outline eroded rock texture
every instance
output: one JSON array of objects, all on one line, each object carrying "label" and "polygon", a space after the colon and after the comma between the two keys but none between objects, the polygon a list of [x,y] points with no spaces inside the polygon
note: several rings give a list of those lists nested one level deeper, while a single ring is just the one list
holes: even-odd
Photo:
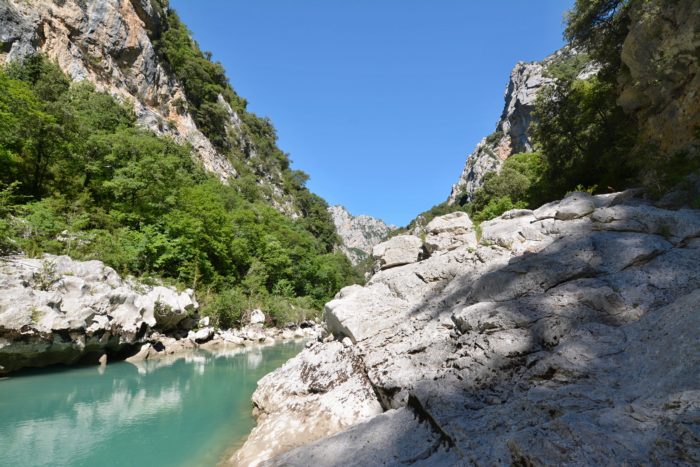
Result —
[{"label": "eroded rock texture", "polygon": [[5,61],[20,59],[38,51],[55,61],[75,81],[87,80],[123,101],[131,101],[140,123],[156,133],[170,135],[180,141],[190,143],[204,166],[224,179],[235,176],[235,171],[226,157],[218,153],[207,138],[198,130],[191,116],[178,102],[187,102],[183,88],[158,59],[152,40],[157,37],[164,22],[163,11],[154,7],[150,0],[101,0],[85,2],[67,1],[60,2],[3,0],[0,4],[0,39],[4,47]]},{"label": "eroded rock texture", "polygon": [[646,144],[653,144],[663,153],[671,154],[677,151],[697,150],[700,124],[700,28],[700,0],[690,0],[679,2],[668,2],[661,0],[644,0],[630,3],[630,30],[623,43],[621,56],[624,66],[620,81],[622,92],[617,102],[629,113],[636,116],[641,125],[641,140]]},{"label": "eroded rock texture", "polygon": [[45,255],[42,259],[33,259],[21,256],[0,258],[0,375],[25,367],[38,367],[61,363],[71,364],[92,356],[96,357],[106,353],[119,353],[125,350],[136,349],[145,341],[152,330],[167,332],[175,330],[191,315],[195,314],[198,306],[192,291],[177,292],[174,288],[158,286],[152,287],[129,280],[122,280],[116,272],[99,261],[75,261],[66,256]]},{"label": "eroded rock texture", "polygon": [[188,100],[182,85],[175,77],[169,65],[161,59],[156,49],[155,44],[166,25],[167,3],[153,0],[55,0],[0,0],[0,62],[9,62],[39,52],[57,62],[61,69],[75,81],[87,81],[121,101],[132,103],[139,124],[157,134],[170,136],[179,142],[191,145],[194,155],[206,169],[224,181],[238,174],[231,161],[235,159],[251,168],[257,179],[257,183],[266,187],[268,201],[278,210],[292,217],[298,217],[300,213],[291,196],[285,189],[281,168],[262,159],[240,115],[219,95],[218,105],[228,117],[225,125],[234,147],[228,155],[218,151],[211,142],[198,128],[189,110]]},{"label": "eroded rock texture", "polygon": [[[536,210],[513,210],[483,225],[479,244],[468,241],[458,246],[436,242],[429,258],[379,271],[365,286],[345,288],[326,308],[326,324],[336,340],[316,343],[260,382],[254,399],[267,430],[274,430],[276,445],[248,463],[270,465],[517,465],[696,464],[700,461],[700,255],[700,210],[667,210],[635,197],[636,191],[595,196],[580,192]],[[343,423],[305,423],[310,402],[316,417],[342,418]],[[347,390],[347,380],[367,383],[365,390]],[[276,403],[278,396],[293,394],[293,404]],[[352,355],[353,364],[338,365],[346,355]],[[375,416],[372,405],[378,403],[385,412]],[[254,432],[247,443],[254,445],[260,435]],[[463,221],[461,236],[470,233]],[[455,224],[448,217],[437,224]],[[319,407],[320,396],[330,403]]]}]

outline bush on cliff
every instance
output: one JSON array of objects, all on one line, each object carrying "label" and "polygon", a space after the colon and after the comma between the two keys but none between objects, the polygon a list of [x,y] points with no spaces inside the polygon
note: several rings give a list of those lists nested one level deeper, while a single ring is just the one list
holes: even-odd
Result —
[{"label": "bush on cliff", "polygon": [[[262,175],[278,177],[287,195],[285,200],[291,200],[295,208],[303,217],[302,226],[316,237],[324,246],[326,252],[331,252],[339,242],[326,202],[305,187],[308,176],[300,170],[291,170],[289,157],[278,147],[276,130],[269,119],[257,116],[246,109],[247,102],[236,93],[229,83],[222,65],[211,60],[211,54],[202,51],[174,10],[168,9],[163,30],[155,45],[160,56],[183,85],[187,100],[187,106],[198,127],[222,153],[227,154],[246,185],[240,188],[245,192],[248,198],[275,199],[275,194],[264,192],[265,188],[249,183]],[[241,120],[234,127],[229,124],[227,103]]]},{"label": "bush on cliff", "polygon": [[520,153],[512,156],[505,161],[499,173],[492,172],[485,176],[483,185],[475,192],[472,202],[467,205],[467,210],[474,222],[480,222],[492,219],[511,209],[528,207],[532,208],[537,206],[541,203],[544,196],[544,184],[543,175],[546,169],[545,161],[539,153]]}]

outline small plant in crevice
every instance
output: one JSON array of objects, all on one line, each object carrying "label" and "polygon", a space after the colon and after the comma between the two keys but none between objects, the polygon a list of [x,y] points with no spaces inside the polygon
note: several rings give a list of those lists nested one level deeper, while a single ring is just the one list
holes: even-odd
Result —
[{"label": "small plant in crevice", "polygon": [[43,260],[40,267],[33,275],[32,278],[35,287],[43,291],[48,291],[59,279],[56,272],[56,265],[54,262],[47,260]]}]

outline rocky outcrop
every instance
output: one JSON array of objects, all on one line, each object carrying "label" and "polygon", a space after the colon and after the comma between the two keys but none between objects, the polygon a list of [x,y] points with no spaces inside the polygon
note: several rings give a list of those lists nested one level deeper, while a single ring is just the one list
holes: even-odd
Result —
[{"label": "rocky outcrop", "polygon": [[[471,200],[475,192],[483,183],[484,176],[490,172],[498,172],[505,160],[513,154],[533,151],[533,144],[530,132],[537,96],[540,90],[554,81],[547,73],[547,67],[556,62],[569,59],[579,52],[568,46],[561,49],[539,62],[520,62],[513,67],[504,97],[504,108],[493,133],[480,141],[477,146],[467,158],[464,168],[456,184],[453,185],[447,201],[449,205],[457,202],[463,204]],[[597,73],[599,69],[595,63],[590,62],[579,71],[578,79],[585,79]]]},{"label": "rocky outcrop", "polygon": [[39,51],[58,63],[62,70],[75,81],[88,81],[123,102],[132,104],[139,123],[157,134],[171,136],[177,141],[192,146],[194,154],[204,167],[224,181],[238,175],[231,161],[235,159],[249,166],[257,179],[257,183],[266,187],[270,204],[290,217],[299,217],[299,211],[284,187],[281,169],[266,161],[261,161],[248,130],[244,128],[241,116],[219,95],[218,105],[228,117],[226,126],[229,137],[235,146],[230,155],[222,154],[198,128],[188,108],[188,100],[183,87],[156,51],[155,44],[166,25],[167,3],[154,0],[100,0],[82,1],[74,0],[48,1],[0,0],[0,63],[22,58]]},{"label": "rocky outcrop", "polygon": [[217,152],[211,143],[197,128],[192,117],[179,103],[187,101],[183,88],[158,59],[152,40],[157,37],[164,22],[164,10],[154,7],[150,0],[102,0],[86,2],[66,1],[60,2],[3,0],[0,4],[0,40],[4,46],[5,61],[20,59],[39,50],[56,62],[75,81],[87,80],[124,102],[132,102],[139,122],[156,133],[173,136],[178,141],[191,144],[206,169],[226,179],[237,174],[226,156]]},{"label": "rocky outcrop", "polygon": [[380,269],[386,269],[411,263],[418,261],[423,256],[423,243],[418,236],[410,235],[398,235],[390,239],[375,246],[372,251],[372,255],[377,261]]},{"label": "rocky outcrop", "polygon": [[171,287],[148,286],[131,279],[123,279],[111,268],[98,261],[77,261],[65,256],[46,255],[39,259],[20,256],[0,257],[0,375],[23,368],[83,362],[102,363],[105,355],[135,362],[158,359],[198,348],[209,349],[269,344],[282,340],[314,339],[320,336],[321,330],[317,322],[307,321],[281,329],[264,327],[265,316],[261,310],[252,310],[249,324],[239,329],[217,329],[207,316],[197,321],[198,306],[192,290],[178,291]]},{"label": "rocky outcrop", "polygon": [[341,249],[354,266],[367,259],[371,255],[373,247],[386,239],[390,232],[397,228],[392,225],[388,225],[383,221],[367,215],[354,216],[347,211],[343,206],[338,205],[329,207],[329,211],[342,244]]},{"label": "rocky outcrop", "polygon": [[372,388],[362,370],[362,360],[352,347],[347,347],[339,342],[332,342],[324,346],[314,346],[307,351],[307,358],[290,360],[276,372],[268,375],[257,384],[266,390],[258,390],[253,398],[257,420],[257,425],[242,448],[230,461],[235,465],[252,465],[286,451],[300,443],[313,441],[319,438],[319,433],[335,433],[361,420],[367,420],[383,411],[373,394]]},{"label": "rocky outcrop", "polygon": [[700,124],[700,34],[700,0],[691,0],[676,2],[667,2],[660,0],[646,0],[631,3],[629,8],[630,24],[629,31],[623,42],[621,56],[624,67],[620,81],[622,92],[617,102],[629,113],[635,115],[641,126],[641,141],[658,147],[661,153],[668,154],[683,150],[697,150]]},{"label": "rocky outcrop", "polygon": [[[691,209],[666,210],[637,197],[639,191],[593,196],[581,192],[534,210],[516,210],[481,225],[480,243],[439,244],[428,258],[377,272],[364,287],[345,288],[326,309],[325,320],[336,340],[316,343],[260,382],[255,397],[256,406],[276,438],[276,448],[253,458],[251,465],[355,465],[372,464],[465,465],[644,464],[698,464],[699,460],[700,360],[700,211]],[[323,417],[344,416],[342,425],[308,424],[298,410],[321,395],[334,403],[323,406]],[[372,389],[347,391],[338,381],[367,381]],[[333,375],[340,359],[357,359],[337,381]],[[294,394],[294,404],[284,405],[269,400],[272,394]],[[378,402],[385,412],[377,416],[367,409]],[[456,220],[442,217],[436,224],[449,226]],[[247,443],[253,447],[260,435],[253,433]],[[238,459],[250,459],[245,446]]]},{"label": "rocky outcrop", "polygon": [[426,235],[424,246],[427,253],[431,254],[442,251],[448,251],[464,245],[475,247],[477,243],[474,227],[468,215],[460,210],[434,219],[425,226]]},{"label": "rocky outcrop", "polygon": [[117,354],[129,351],[148,339],[152,330],[171,332],[187,326],[188,316],[196,314],[198,306],[192,291],[178,292],[171,287],[147,286],[134,281],[121,279],[116,272],[99,261],[75,261],[65,256],[46,255],[39,260],[21,256],[0,258],[0,375],[25,367],[37,367],[60,363],[69,364],[106,353]]},{"label": "rocky outcrop", "polygon": [[516,64],[511,73],[504,97],[505,102],[504,109],[493,133],[482,140],[468,157],[464,168],[457,182],[452,188],[448,201],[452,205],[462,197],[466,201],[470,200],[477,188],[482,185],[484,174],[491,172],[498,171],[505,160],[515,153],[531,151],[532,147],[529,130],[537,94],[541,88],[552,80],[545,75],[546,66],[556,57],[556,53],[541,62],[521,63]]}]

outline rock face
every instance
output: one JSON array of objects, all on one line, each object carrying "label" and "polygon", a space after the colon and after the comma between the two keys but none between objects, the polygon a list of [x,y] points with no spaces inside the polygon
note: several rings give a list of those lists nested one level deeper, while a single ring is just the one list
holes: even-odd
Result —
[{"label": "rock face", "polygon": [[[205,169],[225,180],[238,175],[228,156],[219,152],[199,129],[187,108],[187,98],[183,87],[157,53],[154,45],[166,25],[167,6],[156,0],[74,0],[48,1],[1,0],[0,5],[0,63],[22,58],[39,51],[56,62],[75,81],[86,80],[123,102],[132,102],[139,123],[157,134],[172,136],[177,142],[190,144],[197,159],[201,161]],[[291,217],[299,216],[298,210],[284,190],[280,170],[259,160],[256,148],[238,115],[220,95],[219,104],[228,116],[226,125],[229,136],[237,143],[234,153],[242,155],[239,162],[249,165],[258,178],[257,182],[269,188],[271,205]]]},{"label": "rock face", "polygon": [[172,288],[159,286],[151,287],[120,278],[115,271],[99,261],[75,261],[65,256],[46,255],[43,259],[31,259],[21,256],[0,258],[0,311],[0,374],[26,367],[44,366],[58,363],[71,364],[92,354],[115,353],[140,345],[147,337],[151,330],[172,331],[178,328],[188,315],[196,313],[198,305],[191,290],[179,293]]},{"label": "rock face", "polygon": [[[691,209],[667,210],[635,197],[637,191],[595,196],[579,193],[535,210],[516,210],[483,224],[479,244],[468,240],[460,246],[439,242],[429,258],[380,271],[364,286],[347,287],[325,308],[326,325],[336,340],[316,343],[260,382],[254,400],[266,428],[275,432],[273,447],[252,458],[250,448],[268,439],[255,431],[237,457],[268,465],[406,465],[538,465],[641,464],[646,463],[695,465],[700,461],[700,374],[696,371],[700,364],[700,211]],[[469,234],[468,222],[444,215],[434,225],[462,229]],[[306,423],[307,413],[344,421],[336,424]],[[331,376],[351,354],[354,363],[345,365],[342,377]],[[293,403],[280,403],[277,395],[293,394]],[[347,390],[341,382],[358,381],[353,390]],[[320,397],[333,403],[312,406]],[[375,416],[377,402],[385,412]],[[359,391],[361,380],[370,387]]]},{"label": "rock face", "polygon": [[100,0],[81,3],[73,1],[57,2],[44,1],[34,2],[4,0],[0,4],[0,40],[4,46],[5,61],[20,59],[39,50],[52,59],[75,81],[87,80],[123,101],[132,100],[139,123],[159,134],[167,134],[182,142],[190,143],[206,168],[225,179],[236,174],[227,157],[218,153],[207,138],[198,130],[190,114],[175,103],[186,101],[183,88],[159,61],[151,39],[159,34],[164,21],[162,10],[154,7],[150,0]]},{"label": "rock face", "polygon": [[385,240],[391,231],[397,228],[392,225],[388,225],[383,221],[367,215],[353,216],[342,206],[329,206],[329,211],[342,242],[342,250],[354,266],[368,258],[372,253],[372,248],[376,245]]},{"label": "rock face", "polygon": [[[516,64],[511,73],[504,97],[504,108],[493,133],[480,141],[477,146],[467,158],[465,166],[456,184],[453,185],[447,201],[451,205],[458,201],[462,204],[471,200],[475,192],[483,183],[484,176],[490,172],[498,172],[506,159],[514,154],[533,150],[530,129],[537,96],[540,90],[554,81],[545,71],[553,62],[568,58],[579,52],[567,46],[563,48],[539,62],[520,62]],[[598,72],[598,68],[594,63],[590,63],[581,70],[578,79],[584,79]]]},{"label": "rock face", "polygon": [[700,0],[687,0],[679,2],[666,2],[662,0],[634,1],[630,9],[630,30],[624,41],[621,53],[625,73],[620,79],[622,91],[618,103],[629,113],[636,115],[641,124],[641,137],[644,142],[657,145],[662,153],[672,154],[676,151],[693,149],[697,150],[698,140],[697,129],[700,125],[700,57],[697,52],[700,48]]},{"label": "rock face", "polygon": [[543,86],[552,81],[545,74],[546,65],[557,55],[555,54],[540,62],[527,63],[523,62],[516,64],[511,73],[504,97],[505,103],[502,114],[496,126],[495,132],[482,140],[468,157],[464,168],[456,184],[453,185],[448,201],[452,205],[462,196],[466,196],[466,200],[470,200],[476,190],[482,185],[484,175],[489,172],[498,171],[505,160],[513,154],[532,150],[532,145],[528,131],[532,118],[531,114],[534,109],[535,100],[538,92]]},{"label": "rock face", "polygon": [[373,395],[372,388],[362,370],[362,361],[353,347],[344,347],[340,342],[332,342],[326,345],[316,345],[306,351],[307,359],[292,359],[274,373],[268,375],[257,384],[265,390],[258,390],[253,397],[258,423],[242,449],[230,460],[236,465],[253,465],[304,442],[312,441],[318,438],[320,433],[335,433],[360,420],[366,420],[382,412],[382,408]]}]

